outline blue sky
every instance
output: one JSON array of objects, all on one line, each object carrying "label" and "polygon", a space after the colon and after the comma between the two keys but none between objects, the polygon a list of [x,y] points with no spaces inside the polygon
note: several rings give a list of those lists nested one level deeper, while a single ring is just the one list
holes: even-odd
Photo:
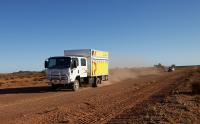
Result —
[{"label": "blue sky", "polygon": [[173,64],[180,65],[185,65],[200,64],[200,59],[199,55],[200,51],[200,1],[196,0],[0,0],[0,72],[9,72],[21,70],[42,70],[44,61],[48,56],[63,55],[64,49],[73,49],[90,48],[108,51],[110,52],[110,63],[111,67],[138,66],[148,66],[160,62],[167,65]]}]

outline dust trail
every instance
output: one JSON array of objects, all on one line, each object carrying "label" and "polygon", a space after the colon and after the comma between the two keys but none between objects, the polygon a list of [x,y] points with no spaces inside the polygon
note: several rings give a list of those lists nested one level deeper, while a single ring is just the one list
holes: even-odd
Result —
[{"label": "dust trail", "polygon": [[115,83],[126,80],[127,79],[134,79],[141,76],[154,75],[159,74],[159,70],[158,69],[151,67],[153,68],[119,68],[111,69],[110,72],[109,81],[104,82],[103,86],[104,85],[105,87],[105,85],[109,85]]}]

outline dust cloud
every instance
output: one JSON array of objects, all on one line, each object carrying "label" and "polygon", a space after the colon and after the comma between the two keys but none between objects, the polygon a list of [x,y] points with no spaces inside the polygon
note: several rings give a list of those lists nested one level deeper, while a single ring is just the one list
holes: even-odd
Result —
[{"label": "dust cloud", "polygon": [[128,79],[134,79],[140,76],[153,75],[159,74],[159,70],[155,68],[114,68],[116,69],[112,69],[110,70],[110,74],[109,81],[112,82],[118,82]]}]

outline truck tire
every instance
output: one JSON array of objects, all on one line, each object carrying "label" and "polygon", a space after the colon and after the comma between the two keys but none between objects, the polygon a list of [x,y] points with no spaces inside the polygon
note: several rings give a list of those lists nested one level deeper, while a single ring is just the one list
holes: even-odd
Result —
[{"label": "truck tire", "polygon": [[94,87],[98,87],[98,83],[99,85],[101,83],[101,79],[100,78],[96,78],[92,86]]},{"label": "truck tire", "polygon": [[78,91],[79,89],[79,81],[77,80],[75,80],[72,86],[72,90],[74,91]]}]

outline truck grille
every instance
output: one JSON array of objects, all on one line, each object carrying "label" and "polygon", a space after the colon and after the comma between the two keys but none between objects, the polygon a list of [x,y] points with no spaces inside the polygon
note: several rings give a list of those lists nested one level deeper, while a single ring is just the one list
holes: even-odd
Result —
[{"label": "truck grille", "polygon": [[51,79],[49,80],[68,80],[68,76],[67,75],[54,72],[51,73],[49,78]]}]

